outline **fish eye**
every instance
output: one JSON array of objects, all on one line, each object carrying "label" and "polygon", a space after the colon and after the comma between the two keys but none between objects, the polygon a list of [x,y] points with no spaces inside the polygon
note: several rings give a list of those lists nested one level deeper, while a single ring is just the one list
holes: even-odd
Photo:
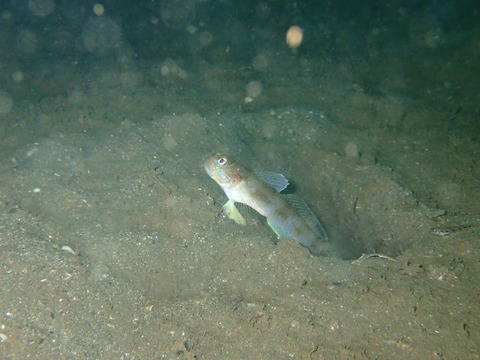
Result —
[{"label": "fish eye", "polygon": [[227,164],[228,160],[226,157],[219,157],[217,160],[217,164],[221,166],[225,166]]}]

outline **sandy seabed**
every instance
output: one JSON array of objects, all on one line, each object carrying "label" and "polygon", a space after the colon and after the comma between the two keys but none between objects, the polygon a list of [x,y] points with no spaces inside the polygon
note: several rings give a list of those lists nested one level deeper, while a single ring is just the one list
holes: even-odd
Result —
[{"label": "sandy seabed", "polygon": [[[334,101],[324,112],[307,107],[243,105],[241,110],[205,114],[193,111],[181,101],[152,87],[139,85],[136,91],[119,96],[106,90],[49,98],[29,106],[18,106],[9,116],[17,116],[15,131],[4,129],[0,195],[1,332],[0,357],[11,359],[39,358],[202,359],[222,358],[241,359],[379,359],[394,358],[429,359],[475,359],[478,355],[479,324],[478,263],[478,166],[472,170],[473,155],[479,153],[478,143],[433,131],[435,118],[442,110],[351,89],[343,94],[349,99],[341,106]],[[221,215],[221,205],[227,200],[219,187],[203,172],[202,159],[216,149],[224,151],[249,168],[281,172],[294,183],[294,191],[303,196],[327,228],[337,256],[315,257],[295,242],[277,239],[262,221],[242,228]],[[365,253],[389,255],[353,261]],[[411,131],[418,118],[423,118],[424,126]],[[168,113],[176,103],[181,111]],[[397,102],[403,103],[400,117]]]}]

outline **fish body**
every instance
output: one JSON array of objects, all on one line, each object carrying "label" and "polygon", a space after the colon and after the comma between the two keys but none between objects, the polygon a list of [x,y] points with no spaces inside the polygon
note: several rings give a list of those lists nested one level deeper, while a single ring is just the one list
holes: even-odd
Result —
[{"label": "fish body", "polygon": [[314,231],[315,226],[313,226],[303,218],[299,214],[289,201],[279,193],[288,185],[288,180],[281,174],[269,173],[265,176],[256,175],[245,168],[233,162],[226,156],[222,154],[213,154],[204,160],[204,167],[209,176],[219,184],[229,199],[227,203],[223,206],[223,210],[228,217],[240,224],[245,225],[246,221],[237,209],[234,203],[241,203],[249,206],[266,218],[269,225],[279,238],[292,239],[309,249],[312,254],[319,256],[327,238],[327,235],[316,218],[319,227]]}]

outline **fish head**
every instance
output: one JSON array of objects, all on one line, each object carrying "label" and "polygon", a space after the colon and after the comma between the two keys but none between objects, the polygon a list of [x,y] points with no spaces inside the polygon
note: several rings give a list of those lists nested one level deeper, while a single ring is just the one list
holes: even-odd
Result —
[{"label": "fish head", "polygon": [[248,171],[234,162],[231,161],[225,154],[219,153],[215,153],[207,157],[204,162],[204,167],[208,175],[214,180],[223,188],[230,188],[234,186],[244,179],[248,176]]}]

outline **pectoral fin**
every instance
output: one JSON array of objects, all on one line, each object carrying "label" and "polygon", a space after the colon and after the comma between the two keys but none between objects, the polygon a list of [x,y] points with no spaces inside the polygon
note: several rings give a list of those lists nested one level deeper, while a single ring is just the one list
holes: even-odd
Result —
[{"label": "pectoral fin", "polygon": [[245,219],[238,210],[235,205],[235,201],[230,200],[225,204],[224,204],[222,208],[225,215],[226,215],[235,222],[240,225],[244,225],[244,227],[247,223]]}]

